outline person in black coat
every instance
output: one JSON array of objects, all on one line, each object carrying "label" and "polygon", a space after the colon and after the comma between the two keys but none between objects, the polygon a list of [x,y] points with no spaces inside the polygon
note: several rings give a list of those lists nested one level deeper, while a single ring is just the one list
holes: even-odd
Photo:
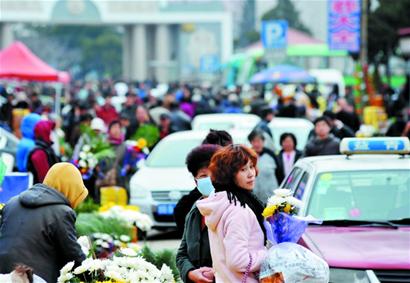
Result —
[{"label": "person in black coat", "polygon": [[311,156],[326,155],[331,155],[340,154],[339,147],[340,140],[336,138],[330,133],[331,129],[330,123],[327,117],[323,116],[318,118],[314,121],[315,129],[315,138],[311,139],[306,146],[304,152],[303,157]]},{"label": "person in black coat", "polygon": [[[182,240],[176,256],[176,262],[180,273],[181,279],[185,282],[213,282],[214,277],[212,267],[212,260],[209,243],[208,230],[204,218],[200,213],[195,203],[190,210],[184,222],[184,228]],[[210,180],[208,167],[213,154],[221,147],[217,145],[206,144],[194,148],[188,155],[186,161],[187,166],[194,178],[197,185],[196,191],[200,194],[200,197],[206,197],[214,190]]]},{"label": "person in black coat", "polygon": [[302,156],[302,152],[296,149],[297,144],[297,140],[294,134],[284,132],[280,137],[280,144],[282,148],[277,157],[278,166],[277,171],[276,177],[279,185],[283,180],[290,172],[293,166],[296,162]]},{"label": "person in black coat", "polygon": [[23,264],[33,268],[33,272],[47,282],[52,283],[56,282],[62,267],[70,261],[74,261],[76,267],[86,258],[77,241],[75,226],[76,215],[73,209],[84,200],[88,193],[83,183],[80,173],[76,167],[69,163],[56,163],[48,172],[42,184],[36,184],[31,188],[10,200],[3,209],[0,226],[0,273],[10,273],[14,269],[16,264]]},{"label": "person in black coat", "polygon": [[[178,232],[181,237],[184,231],[185,219],[194,204],[202,195],[195,187],[189,194],[182,197],[178,202],[174,210],[174,218],[176,222]],[[232,137],[228,132],[221,130],[211,130],[205,138],[202,144],[212,144],[216,145],[225,146],[233,143]],[[210,157],[208,162],[209,164]]]}]

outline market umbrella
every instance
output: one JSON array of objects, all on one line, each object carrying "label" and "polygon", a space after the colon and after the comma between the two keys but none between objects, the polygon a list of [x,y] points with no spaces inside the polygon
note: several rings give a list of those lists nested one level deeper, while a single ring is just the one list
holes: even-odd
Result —
[{"label": "market umbrella", "polygon": [[303,69],[299,67],[290,65],[278,65],[273,67],[257,73],[251,78],[250,83],[253,84],[276,83],[314,83],[316,79]]}]

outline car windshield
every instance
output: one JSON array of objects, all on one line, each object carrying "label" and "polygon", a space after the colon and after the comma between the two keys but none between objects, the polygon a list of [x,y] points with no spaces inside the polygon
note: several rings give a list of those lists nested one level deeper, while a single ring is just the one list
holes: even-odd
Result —
[{"label": "car windshield", "polygon": [[200,145],[201,141],[200,139],[184,139],[182,140],[170,140],[159,143],[151,153],[147,160],[146,165],[150,167],[184,167],[187,154],[196,146]]},{"label": "car windshield", "polygon": [[319,219],[326,221],[333,220],[397,220],[410,217],[410,170],[385,170],[383,171],[329,172],[320,174],[317,179],[313,188],[308,208],[308,213]]}]

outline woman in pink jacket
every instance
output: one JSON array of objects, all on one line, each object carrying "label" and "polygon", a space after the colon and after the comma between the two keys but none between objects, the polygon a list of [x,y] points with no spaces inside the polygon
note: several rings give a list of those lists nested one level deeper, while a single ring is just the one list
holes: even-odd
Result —
[{"label": "woman in pink jacket", "polygon": [[215,193],[206,199],[201,200],[197,202],[197,206],[204,218],[208,229],[211,253],[216,282],[248,282],[258,282],[258,274],[262,260],[266,257],[267,251],[264,245],[265,241],[265,235],[262,216],[263,208],[262,204],[253,196],[252,192],[257,174],[257,154],[251,149],[242,145],[231,145],[218,150],[212,158],[209,168],[211,175],[212,182],[215,188]]}]

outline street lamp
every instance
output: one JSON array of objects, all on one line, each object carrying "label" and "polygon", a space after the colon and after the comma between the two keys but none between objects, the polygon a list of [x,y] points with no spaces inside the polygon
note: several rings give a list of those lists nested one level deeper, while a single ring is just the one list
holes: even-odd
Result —
[{"label": "street lamp", "polygon": [[406,28],[399,29],[399,47],[401,51],[401,53],[403,57],[406,61],[406,74],[407,78],[406,79],[408,90],[408,108],[406,112],[407,120],[409,120],[410,116],[410,64],[410,27]]}]

